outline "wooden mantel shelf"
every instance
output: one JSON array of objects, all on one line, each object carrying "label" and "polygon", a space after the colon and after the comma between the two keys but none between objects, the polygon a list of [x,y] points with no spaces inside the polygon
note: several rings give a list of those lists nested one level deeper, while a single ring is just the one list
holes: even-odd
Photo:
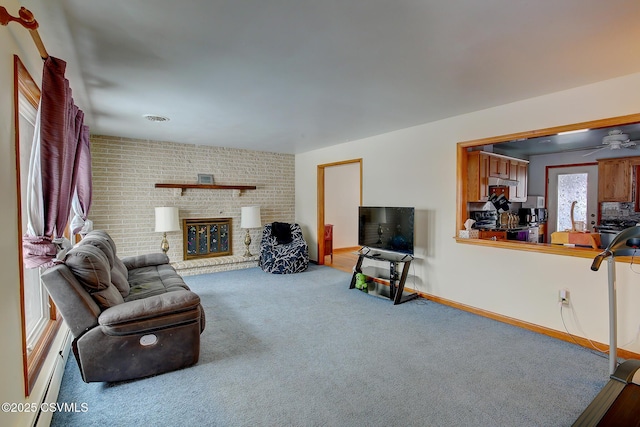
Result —
[{"label": "wooden mantel shelf", "polygon": [[238,195],[239,195],[242,190],[255,190],[257,186],[243,185],[228,185],[206,184],[173,183],[156,183],[154,188],[163,188],[180,189],[181,194],[187,189],[197,189],[220,190],[236,190]]},{"label": "wooden mantel shelf", "polygon": [[190,189],[217,189],[240,190],[255,190],[257,186],[241,185],[227,185],[205,184],[199,184],[177,183],[156,183],[154,188],[169,188]]}]

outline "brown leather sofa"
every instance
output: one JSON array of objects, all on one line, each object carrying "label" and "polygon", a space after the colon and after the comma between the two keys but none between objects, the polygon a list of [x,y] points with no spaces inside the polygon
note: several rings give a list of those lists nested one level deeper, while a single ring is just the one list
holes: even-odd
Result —
[{"label": "brown leather sofa", "polygon": [[169,263],[168,256],[160,253],[118,259],[116,248],[110,236],[105,231],[92,231],[65,256],[63,263],[54,266],[42,274],[42,280],[74,337],[72,348],[85,382],[128,380],[167,372],[195,364],[199,359],[200,335],[205,326],[205,316],[198,295],[192,292]]}]

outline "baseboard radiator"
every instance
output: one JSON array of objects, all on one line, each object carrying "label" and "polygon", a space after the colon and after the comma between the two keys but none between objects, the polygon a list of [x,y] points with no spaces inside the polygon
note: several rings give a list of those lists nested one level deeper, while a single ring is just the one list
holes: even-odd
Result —
[{"label": "baseboard radiator", "polygon": [[[55,404],[57,401],[60,388],[67,360],[70,353],[70,350],[72,338],[70,331],[66,330],[65,336],[62,347],[58,352],[54,368],[48,380],[44,395],[42,400],[40,403],[40,409],[44,405]],[[40,410],[34,420],[32,427],[49,427],[52,419],[53,413],[52,411],[44,411]]]}]

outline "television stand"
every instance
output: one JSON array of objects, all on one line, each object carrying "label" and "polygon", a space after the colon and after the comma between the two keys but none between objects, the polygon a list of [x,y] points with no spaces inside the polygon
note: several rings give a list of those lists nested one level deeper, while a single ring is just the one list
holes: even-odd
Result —
[{"label": "television stand", "polygon": [[[358,252],[358,260],[353,273],[349,289],[354,289],[356,282],[356,275],[360,273],[372,278],[376,286],[368,289],[368,293],[377,296],[390,299],[396,305],[419,297],[417,293],[410,293],[403,291],[411,262],[414,259],[412,255],[397,253],[380,252],[375,250],[362,249]],[[379,267],[374,265],[362,267],[364,259],[369,259],[377,261],[388,262],[389,266],[388,270]],[[402,273],[398,279],[399,264],[403,264]]]}]

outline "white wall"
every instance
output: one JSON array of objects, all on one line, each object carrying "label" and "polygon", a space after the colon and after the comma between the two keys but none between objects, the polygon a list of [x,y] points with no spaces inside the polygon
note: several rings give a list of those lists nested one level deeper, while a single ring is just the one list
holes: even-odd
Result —
[{"label": "white wall", "polygon": [[[13,97],[14,79],[13,72],[14,54],[18,55],[37,83],[41,80],[42,62],[27,30],[14,23],[6,27],[0,25],[0,183],[0,216],[4,225],[0,234],[0,269],[2,276],[0,283],[0,324],[2,348],[2,362],[0,366],[0,402],[19,403],[39,403],[43,396],[47,381],[53,371],[62,337],[54,343],[53,351],[47,359],[29,398],[25,398],[24,393],[21,334],[20,296],[18,258],[19,243],[20,239],[17,230],[18,219],[17,215],[16,172],[14,137],[14,116]],[[0,412],[0,425],[5,426],[31,425],[36,414],[27,412],[13,413]],[[5,0],[2,5],[15,16],[20,7],[19,1]]]},{"label": "white wall", "polygon": [[325,223],[333,225],[333,249],[354,247],[358,245],[358,222],[357,215],[360,202],[360,163],[349,163],[325,168]]},{"label": "white wall", "polygon": [[[416,207],[416,286],[420,291],[553,329],[563,330],[556,294],[560,288],[569,288],[573,307],[565,316],[572,333],[607,343],[608,339],[606,268],[594,273],[589,268],[591,260],[587,259],[459,244],[454,240],[456,221],[456,146],[457,142],[569,124],[640,112],[640,98],[628,95],[640,92],[640,73],[627,76],[456,117],[302,154],[296,155],[296,220],[304,226],[309,239],[312,260],[317,258],[315,239],[316,219],[316,193],[310,189],[316,188],[316,165],[363,157],[363,205],[408,205]],[[626,268],[618,268],[619,300],[619,343],[633,341],[640,326],[640,311],[636,308],[640,297],[640,277]],[[624,348],[640,353],[640,342],[635,341]]]}]

